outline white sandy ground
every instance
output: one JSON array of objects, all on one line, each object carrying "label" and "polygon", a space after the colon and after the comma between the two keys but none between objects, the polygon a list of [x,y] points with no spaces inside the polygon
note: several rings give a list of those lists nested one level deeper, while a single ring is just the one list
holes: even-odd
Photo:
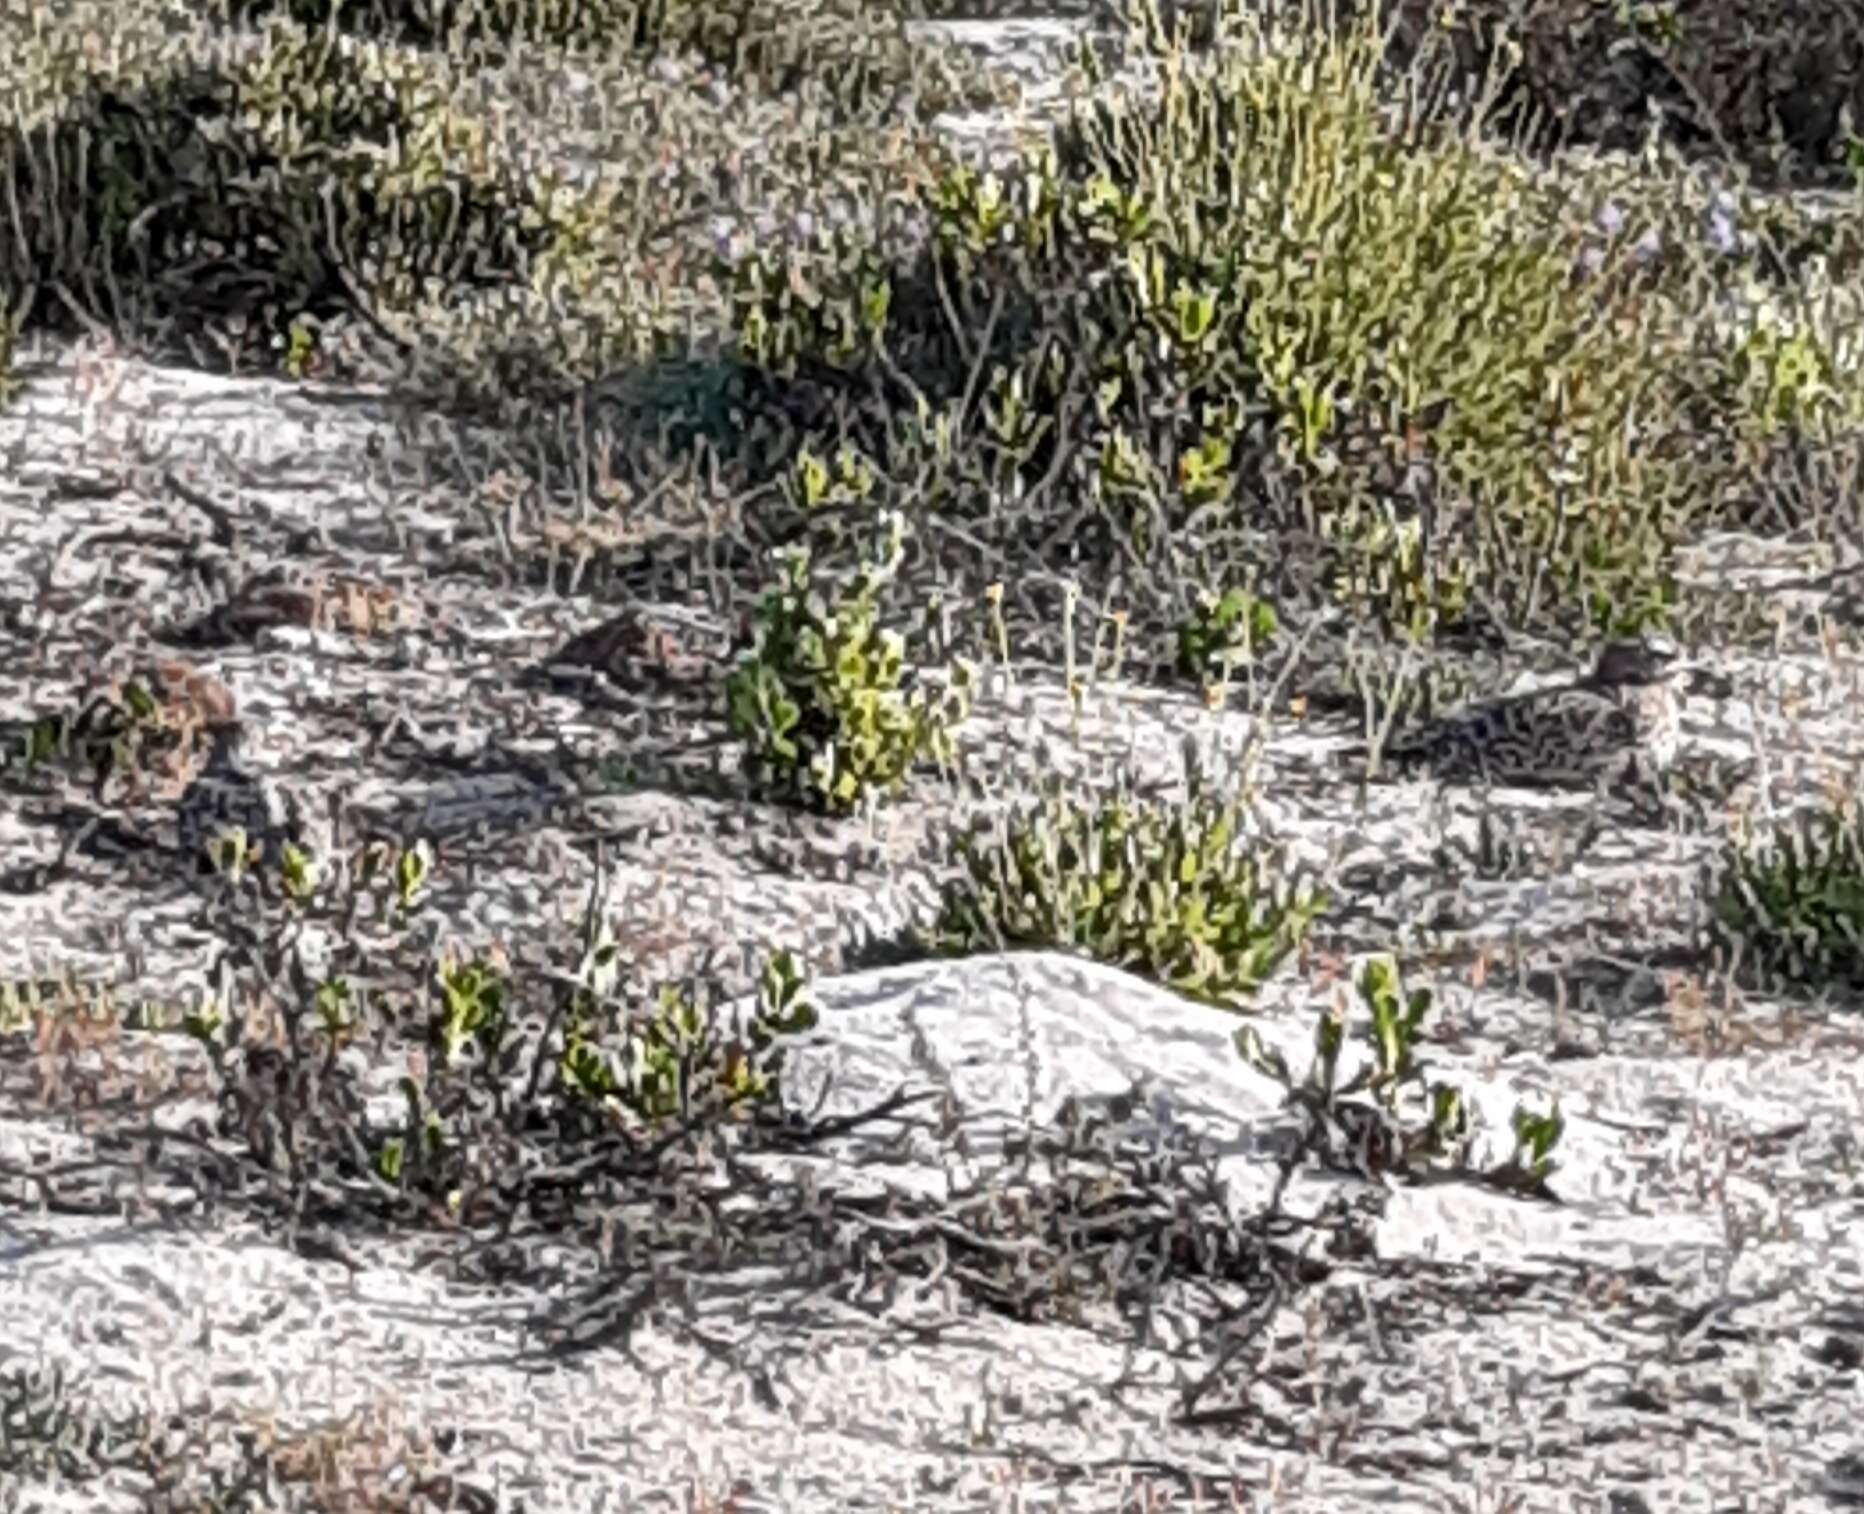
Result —
[{"label": "white sandy ground", "polygon": [[[180,1408],[203,1403],[302,1429],[388,1400],[431,1429],[457,1433],[455,1472],[528,1511],[684,1507],[688,1478],[750,1509],[1108,1508],[1149,1464],[1189,1468],[1243,1508],[1450,1507],[1476,1489],[1525,1509],[1592,1507],[1615,1489],[1667,1510],[1816,1508],[1829,1468],[1857,1451],[1855,1381],[1837,1341],[1864,1348],[1861,1197],[1853,1140],[1864,1098],[1855,1061],[1806,1044],[1706,1061],[1692,1055],[1558,1059],[1468,1030],[1429,1051],[1435,1073],[1463,1086],[1496,1132],[1517,1099],[1567,1112],[1555,1207],[1454,1183],[1390,1192],[1377,1227],[1379,1262],[1346,1267],[1270,1327],[1291,1379],[1240,1381],[1228,1395],[1265,1411],[1251,1429],[1189,1430],[1172,1424],[1173,1384],[1200,1359],[1196,1341],[1138,1349],[1116,1327],[1018,1326],[935,1287],[876,1312],[788,1287],[701,1286],[700,1321],[754,1370],[731,1367],[653,1327],[636,1333],[632,1362],[613,1350],[542,1374],[524,1367],[523,1297],[449,1289],[381,1247],[357,1273],[304,1261],[236,1225],[209,1233],[9,1212],[0,1249],[0,1356],[65,1362],[101,1402]],[[1276,1089],[1229,1050],[1234,1020],[1107,967],[1044,952],[870,971],[819,985],[824,1021],[790,1088],[803,1104],[832,1067],[842,1087],[826,1113],[905,1083],[944,1088],[963,1117],[963,1155],[919,1131],[896,1180],[930,1191],[996,1160],[1004,1140],[1044,1122],[1070,1094],[1092,1107],[1139,1087],[1135,1133],[1197,1128],[1219,1147],[1231,1204],[1248,1211],[1266,1190],[1273,1147],[1290,1129]],[[1311,1041],[1312,996],[1290,984],[1253,1023],[1299,1070]],[[1511,1006],[1473,990],[1444,1006],[1460,1025],[1506,1025]],[[50,1148],[44,1125],[5,1120],[0,1149],[10,1159]],[[1307,1214],[1359,1180],[1299,1178],[1288,1207]],[[1282,1446],[1266,1426],[1291,1422],[1313,1437]],[[1189,1318],[1185,1300],[1163,1291],[1158,1319]],[[1462,1289],[1460,1308],[1425,1302],[1436,1284]],[[774,1405],[751,1391],[758,1367],[776,1384]],[[1084,1469],[1079,1481],[1043,1472],[1056,1464]],[[1304,1406],[1301,1382],[1326,1394]]]},{"label": "white sandy ground", "polygon": [[[1328,756],[1348,734],[1108,684],[1093,692],[1080,741],[1052,670],[1021,670],[1013,686],[988,695],[961,741],[1015,793],[1064,768],[1092,789],[1120,764],[1163,792],[1182,782],[1179,737],[1190,733],[1214,770],[1263,734],[1263,815],[1285,842],[1317,859],[1336,846],[1376,878],[1346,904],[1343,950],[1406,942],[1444,949],[1432,1059],[1498,1122],[1519,1098],[1542,1110],[1556,1093],[1569,1120],[1553,1209],[1459,1183],[1384,1194],[1377,1250],[1271,1320],[1272,1358],[1228,1393],[1254,1411],[1236,1427],[1192,1430],[1172,1422],[1176,1391],[1210,1342],[1131,1346],[1111,1323],[1016,1325],[938,1287],[877,1313],[827,1298],[713,1288],[704,1323],[772,1376],[775,1407],[751,1392],[749,1374],[645,1325],[632,1345],[543,1373],[524,1363],[528,1299],[457,1291],[410,1266],[410,1246],[376,1248],[358,1272],[305,1260],[230,1222],[205,1232],[43,1215],[18,1191],[0,1199],[0,1365],[62,1361],[96,1402],[235,1416],[301,1431],[361,1408],[456,1432],[455,1467],[514,1510],[693,1509],[735,1493],[738,1510],[1134,1509],[1177,1468],[1198,1473],[1210,1509],[1820,1510],[1864,1486],[1858,1362],[1864,1355],[1857,1134],[1864,1126],[1854,1005],[1798,1015],[1771,1002],[1703,1003],[1645,957],[1681,935],[1694,876],[1715,842],[1613,825],[1581,857],[1563,849],[1580,801],[1506,795],[1502,812],[1545,865],[1505,879],[1432,871],[1432,847],[1475,844],[1479,807],[1466,795],[1388,785],[1348,824]],[[1220,1145],[1234,1206],[1258,1202],[1287,1113],[1230,1049],[1231,1020],[1113,970],[1047,954],[833,976],[842,948],[922,913],[925,880],[890,871],[941,814],[930,791],[908,796],[867,851],[808,823],[652,792],[598,802],[615,879],[725,939],[801,945],[827,1016],[818,1058],[870,1092],[900,1075],[948,1092],[968,1114],[968,1156],[926,1145],[898,1179],[934,1188],[1052,1111],[1063,1094],[1105,1100],[1139,1077],[1152,1125],[1191,1124]],[[101,597],[133,578],[146,600],[183,606],[181,575],[153,544],[205,525],[161,480],[164,466],[281,531],[309,530],[357,555],[472,546],[454,499],[380,498],[356,485],[381,418],[373,400],[55,351],[0,426],[0,588],[25,603],[59,543],[57,592]],[[525,718],[585,755],[610,734],[568,699],[520,707],[507,675],[571,627],[561,604],[490,605],[436,577],[423,591],[446,612],[446,638],[419,631],[383,645],[282,628],[213,661],[264,730],[260,765],[355,799],[451,814],[451,780],[409,797],[370,770],[368,711],[398,707],[442,730],[460,707]],[[82,859],[37,897],[0,900],[0,978],[61,966],[178,994],[200,981],[204,948],[192,901]],[[1738,698],[1690,710],[1687,745],[1770,763],[1755,813],[1803,802],[1858,751],[1856,663],[1799,654],[1723,661]],[[437,881],[437,910],[464,939],[501,940],[575,918],[595,871],[574,833],[546,824],[524,850],[502,847]],[[1263,995],[1262,1032],[1302,1068],[1326,974],[1313,968],[1279,977]],[[23,1106],[0,1109],[0,1156],[40,1162],[82,1154],[83,1143]],[[1619,971],[1610,988],[1553,1002],[1482,962]],[[134,1488],[3,1486],[26,1508],[137,1508]],[[0,714],[17,715],[64,694],[0,671]],[[0,813],[0,855],[37,857],[46,834]],[[1357,1185],[1310,1176],[1288,1198],[1299,1213]],[[754,866],[754,842],[787,850],[794,878]],[[1186,1298],[1160,1298],[1160,1319],[1191,1317]]]}]

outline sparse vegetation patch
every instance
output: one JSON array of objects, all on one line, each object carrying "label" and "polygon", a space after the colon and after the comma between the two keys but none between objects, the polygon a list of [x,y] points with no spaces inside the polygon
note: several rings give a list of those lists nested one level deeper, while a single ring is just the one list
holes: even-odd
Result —
[{"label": "sparse vegetation patch", "polygon": [[1859,843],[1864,814],[1854,799],[1793,815],[1776,827],[1734,839],[1710,881],[1713,914],[1711,937],[1735,971],[1771,987],[1785,986],[1815,993],[1831,989],[1852,992],[1864,987],[1864,844]]},{"label": "sparse vegetation patch", "polygon": [[[1521,1416],[1517,1340],[1560,1365],[1563,1405],[1622,1404],[1596,1361],[1665,1360],[1663,1403],[1639,1406],[1639,1446],[1712,1448],[1730,1488],[1781,1475],[1792,1418],[1844,1391],[1761,1362],[1728,1412],[1731,1352],[1768,1335],[1710,1275],[1843,1273],[1848,1083],[1808,1078],[1787,1130],[1742,1131],[1742,1157],[1842,1128],[1764,1175],[1832,1207],[1821,1231],[1770,1218],[1765,1256],[1694,1136],[1760,1107],[1664,1068],[1679,1015],[1787,994],[1814,1021],[1864,988],[1864,811],[1773,793],[1853,755],[1864,507],[1864,101],[1840,64],[1856,18],[1560,1],[1133,4],[1080,35],[1049,99],[944,0],[61,0],[0,15],[0,1226],[43,1261],[81,1224],[253,1222],[301,1259],[510,1302],[525,1365],[631,1358],[638,1328],[743,1372],[756,1413],[785,1402],[817,1342],[858,1324],[899,1352],[951,1348],[950,1322],[994,1315],[1124,1354],[1116,1410],[1077,1393],[989,1394],[960,1436],[1014,1464],[1058,1421],[1097,1440],[1140,1393],[1160,1464],[1194,1463],[1216,1427],[1349,1487],[1509,1465],[1491,1416]],[[0,1476],[141,1476],[171,1507],[502,1507],[425,1469],[343,1503],[325,1476],[354,1430],[276,1441],[202,1419],[226,1478],[152,1466],[159,1426],[81,1405],[54,1373],[0,1377]],[[1042,950],[1093,960],[1106,1002],[1046,1004],[1057,1067],[1010,1064],[1038,1009],[992,997]],[[1775,740],[1773,708],[1682,677],[1681,647],[1741,663],[1744,690],[1817,662],[1776,776],[1730,751]],[[290,807],[187,808],[246,736]],[[1130,1090],[1047,1099],[1089,1014]],[[1538,1422],[1526,1442],[1576,1498],[1625,1493]],[[1432,1250],[1466,1202],[1524,1239],[1467,1234],[1479,1301]],[[868,948],[907,974],[899,1003],[825,993]],[[953,1050],[924,1006],[960,976],[989,1010]],[[1587,721],[1539,722],[1505,699],[1527,672]],[[1498,1160],[1470,1157],[1497,1079],[1512,1088]],[[1698,1388],[1690,1348],[1706,1303],[1720,1332]],[[1429,1233],[1398,1265],[1407,1200]]]},{"label": "sparse vegetation patch", "polygon": [[1006,820],[980,821],[957,843],[967,876],[947,891],[940,920],[924,938],[935,949],[960,952],[1034,946],[1080,948],[1097,960],[1132,969],[1204,1002],[1240,1010],[1267,976],[1295,950],[1327,904],[1326,895],[1275,847],[1251,839],[1245,801],[1198,798],[1187,804],[1165,805],[1117,799],[1091,808],[1054,793]]}]

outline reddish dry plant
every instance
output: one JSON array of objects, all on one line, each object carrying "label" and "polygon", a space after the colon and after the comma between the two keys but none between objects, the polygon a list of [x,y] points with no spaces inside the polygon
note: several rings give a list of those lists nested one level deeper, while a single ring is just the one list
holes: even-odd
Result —
[{"label": "reddish dry plant", "polygon": [[223,630],[245,641],[274,626],[293,626],[324,632],[346,631],[360,640],[385,633],[412,620],[413,605],[393,587],[348,574],[325,573],[309,575],[283,568],[271,570],[245,582],[215,617]]},{"label": "reddish dry plant", "polygon": [[[1670,972],[1664,975],[1665,996],[1672,1029],[1685,1046],[1703,1058],[1735,1054],[1751,1046],[1774,1051],[1817,1038],[1820,1045],[1833,1045],[1829,1026],[1813,1020],[1797,1007],[1786,1004],[1771,1024],[1764,1025],[1743,1017],[1744,999],[1726,974],[1722,974],[1718,1004],[1712,990],[1697,973]],[[1856,1038],[1838,1037],[1838,1045],[1855,1050]]]},{"label": "reddish dry plant", "polygon": [[[211,1078],[199,1059],[172,1054],[178,1049],[170,1039],[140,1034],[130,1043],[123,1038],[123,1013],[111,1000],[109,990],[68,980],[49,998],[33,994],[25,999],[25,1015],[13,1028],[24,1033],[31,1045],[30,1090],[8,1088],[6,1094],[24,1107],[71,1112],[105,1106],[120,1117],[126,1105],[148,1111],[165,1100],[203,1095],[211,1090]],[[145,1023],[158,1023],[164,1017],[145,1012]]]},{"label": "reddish dry plant", "polygon": [[309,1488],[322,1514],[424,1514],[432,1509],[476,1507],[472,1500],[461,1500],[454,1479],[440,1471],[432,1433],[409,1423],[397,1400],[380,1393],[366,1408],[308,1430],[282,1433],[270,1415],[241,1411],[242,1419],[282,1480]]}]

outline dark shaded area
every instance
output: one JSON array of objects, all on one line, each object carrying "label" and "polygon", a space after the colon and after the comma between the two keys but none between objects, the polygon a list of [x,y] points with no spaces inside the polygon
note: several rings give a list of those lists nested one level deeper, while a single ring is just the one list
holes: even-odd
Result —
[{"label": "dark shaded area", "polygon": [[[1636,154],[1652,130],[1691,158],[1728,156],[1768,187],[1851,189],[1856,169],[1847,159],[1843,114],[1848,105],[1854,133],[1864,121],[1864,10],[1846,5],[1783,5],[1774,0],[1719,0],[1715,3],[1629,6],[1594,0],[1476,0],[1458,7],[1459,24],[1449,31],[1436,23],[1442,7],[1429,0],[1379,0],[1379,20],[1393,31],[1388,63],[1396,73],[1420,58],[1449,66],[1448,84],[1467,101],[1478,97],[1491,76],[1497,85],[1492,121],[1497,131],[1534,154],[1573,144]],[[1508,62],[1503,37],[1519,46],[1519,57]],[[1346,0],[1342,10],[1363,15],[1360,4]]]},{"label": "dark shaded area", "polygon": [[[77,332],[88,314],[209,369],[239,361],[270,363],[294,321],[317,324],[343,314],[367,320],[391,349],[405,346],[377,322],[377,278],[390,267],[407,288],[438,284],[461,291],[519,284],[552,237],[548,223],[526,226],[513,209],[529,197],[521,186],[477,182],[446,164],[420,194],[390,193],[379,163],[421,126],[404,104],[315,38],[279,39],[259,63],[237,71],[184,60],[134,92],[91,80],[24,138],[0,139],[11,189],[2,223],[7,262],[0,275],[16,283],[62,279],[79,308],[44,297],[34,305],[32,323]],[[307,138],[282,152],[259,123],[278,111],[304,113]]]}]

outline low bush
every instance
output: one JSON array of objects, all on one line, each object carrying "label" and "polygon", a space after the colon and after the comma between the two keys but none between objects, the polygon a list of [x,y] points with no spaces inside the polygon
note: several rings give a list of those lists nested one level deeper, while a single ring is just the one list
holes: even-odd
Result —
[{"label": "low bush", "polygon": [[1736,972],[1767,987],[1787,986],[1807,990],[1864,988],[1864,814],[1854,798],[1821,810],[1801,812],[1764,834],[1736,834],[1722,858],[1710,868],[1704,887],[1711,904],[1710,938]]},{"label": "low bush", "polygon": [[[1455,1087],[1427,1079],[1428,1064],[1419,1056],[1420,1033],[1433,1001],[1429,989],[1406,990],[1394,960],[1374,956],[1364,963],[1355,986],[1369,1017],[1363,1028],[1373,1056],[1350,1081],[1339,1083],[1338,1070],[1346,1033],[1342,1011],[1323,1011],[1317,1024],[1315,1057],[1303,1079],[1296,1081],[1280,1054],[1267,1047],[1253,1027],[1245,1025],[1235,1033],[1236,1048],[1249,1065],[1279,1082],[1307,1115],[1307,1135],[1295,1158],[1316,1151],[1328,1162],[1365,1174],[1413,1175],[1432,1167],[1465,1168],[1473,1133],[1464,1097]],[[1563,1122],[1557,1105],[1544,1117],[1517,1105],[1512,1116],[1513,1152],[1493,1167],[1475,1174],[1492,1186],[1544,1196]]]},{"label": "low bush", "polygon": [[1247,835],[1245,801],[1194,797],[1188,804],[1166,805],[1118,800],[1085,807],[1053,790],[1046,798],[1003,819],[979,819],[956,843],[967,876],[946,888],[939,920],[919,938],[931,951],[962,952],[1030,946],[1076,948],[1103,962],[1140,973],[1202,1002],[1239,1010],[1271,972],[1296,949],[1328,903],[1325,895],[1278,851]]},{"label": "low bush", "polygon": [[[968,714],[973,671],[962,661],[951,673],[948,687],[937,700],[925,687],[910,687],[902,636],[878,624],[878,595],[899,565],[904,522],[892,514],[881,517],[881,557],[862,566],[848,592],[832,601],[810,586],[808,549],[794,546],[781,553],[784,581],[765,595],[756,612],[756,642],[727,680],[725,695],[730,729],[750,747],[753,781],[837,813],[847,813],[867,797],[897,792],[912,764],[931,757],[946,765],[955,760],[950,731]],[[806,474],[806,491],[817,475]]]}]

